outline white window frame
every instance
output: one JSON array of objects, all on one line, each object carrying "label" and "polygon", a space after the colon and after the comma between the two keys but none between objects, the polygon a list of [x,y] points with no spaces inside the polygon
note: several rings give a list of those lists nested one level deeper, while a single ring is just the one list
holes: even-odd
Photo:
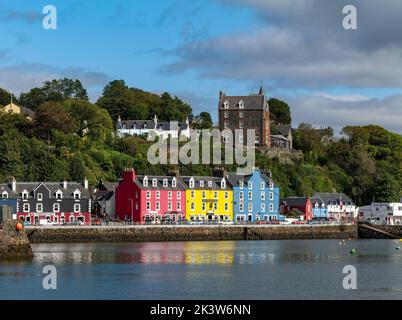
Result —
[{"label": "white window frame", "polygon": [[59,189],[56,193],[56,199],[58,200],[62,200],[63,198],[63,192],[60,190]]},{"label": "white window frame", "polygon": [[8,199],[8,194],[5,190],[2,194],[2,199]]},{"label": "white window frame", "polygon": [[170,200],[168,203],[168,210],[171,211],[172,211],[172,203]]},{"label": "white window frame", "polygon": [[156,203],[156,211],[159,211],[160,209],[160,203],[158,200]]},{"label": "white window frame", "polygon": [[26,190],[25,189],[22,193],[22,198],[23,200],[27,200],[29,197],[29,192]]},{"label": "white window frame", "polygon": [[160,199],[160,191],[156,191],[156,199]]},{"label": "white window frame", "polygon": [[193,198],[195,197],[195,191],[192,190],[190,193],[190,197]]},{"label": "white window frame", "polygon": [[191,201],[190,208],[191,211],[195,211],[195,204],[196,203],[192,202]]},{"label": "white window frame", "polygon": [[211,188],[212,188],[213,184],[213,182],[212,181],[208,181],[208,187]]},{"label": "white window frame", "polygon": [[171,200],[172,198],[172,191],[168,191],[168,199]]},{"label": "white window frame", "polygon": [[221,189],[225,189],[226,187],[226,181],[227,180],[223,179],[221,181]]},{"label": "white window frame", "polygon": [[151,203],[152,202],[148,201],[146,203],[146,210],[149,211],[151,210]]},{"label": "white window frame", "polygon": [[252,203],[248,203],[248,212],[251,213],[253,212],[253,204]]},{"label": "white window frame", "polygon": [[227,211],[229,210],[229,205],[226,201],[224,204],[224,210]]},{"label": "white window frame", "polygon": [[201,188],[202,187],[203,189],[204,185],[204,181],[200,180],[202,181],[199,182]]},{"label": "white window frame", "polygon": [[274,192],[270,192],[269,195],[269,200],[272,201],[274,200]]},{"label": "white window frame", "polygon": [[[54,203],[53,206],[53,212],[57,212],[56,213],[60,212],[60,204],[58,203]],[[58,207],[58,209],[55,208]]]},{"label": "white window frame", "polygon": [[177,202],[176,207],[178,212],[179,211],[181,210],[181,202]]},{"label": "white window frame", "polygon": [[244,203],[239,203],[239,210],[240,212],[244,212]]},{"label": "white window frame", "polygon": [[229,197],[229,192],[225,191],[224,196],[225,199],[228,199]]},{"label": "white window frame", "polygon": [[181,193],[182,192],[178,191],[176,196],[177,200],[181,200]]},{"label": "white window frame", "polygon": [[148,178],[146,175],[143,179],[143,185],[144,187],[148,187]]},{"label": "white window frame", "polygon": [[244,193],[245,192],[241,191],[239,193],[239,200],[242,201],[244,200]]},{"label": "white window frame", "polygon": [[230,105],[228,101],[226,100],[224,103],[224,107],[225,109],[229,109]]},{"label": "white window frame", "polygon": [[43,213],[43,204],[41,203],[37,203],[36,206],[36,212],[41,213]]},{"label": "white window frame", "polygon": [[242,100],[240,100],[239,105],[239,109],[244,109],[244,101]]},{"label": "white window frame", "polygon": [[274,211],[274,205],[271,203],[269,206],[269,211],[272,212]]},{"label": "white window frame", "polygon": [[74,213],[78,213],[81,212],[81,205],[79,204],[74,204]]},{"label": "white window frame", "polygon": [[263,201],[267,198],[265,197],[266,195],[265,191],[261,191],[261,200]]},{"label": "white window frame", "polygon": [[261,212],[265,213],[265,203],[261,203]]},{"label": "white window frame", "polygon": [[30,204],[28,203],[24,203],[23,206],[23,212],[28,213],[30,212]]},{"label": "white window frame", "polygon": [[74,200],[80,200],[81,198],[81,192],[79,190],[75,190],[73,194]]},{"label": "white window frame", "polygon": [[174,177],[172,180],[172,186],[173,188],[177,187],[177,179]]},{"label": "white window frame", "polygon": [[163,187],[166,187],[164,188],[168,187],[168,181],[169,180],[165,179],[163,181]]},{"label": "white window frame", "polygon": [[158,182],[157,179],[152,179],[152,187],[157,187],[158,183],[157,185]]},{"label": "white window frame", "polygon": [[194,179],[192,178],[190,178],[189,182],[189,186],[190,188],[194,188]]},{"label": "white window frame", "polygon": [[265,186],[265,182],[261,182],[261,190],[264,190],[266,185]]},{"label": "white window frame", "polygon": [[151,199],[151,191],[146,191],[146,199]]},{"label": "white window frame", "polygon": [[252,190],[253,188],[253,184],[250,180],[248,183],[248,189]]},{"label": "white window frame", "polygon": [[254,192],[250,191],[248,193],[248,200],[253,200],[253,193]]},{"label": "white window frame", "polygon": [[37,196],[37,200],[39,201],[43,201],[43,194],[42,193],[38,193]]}]

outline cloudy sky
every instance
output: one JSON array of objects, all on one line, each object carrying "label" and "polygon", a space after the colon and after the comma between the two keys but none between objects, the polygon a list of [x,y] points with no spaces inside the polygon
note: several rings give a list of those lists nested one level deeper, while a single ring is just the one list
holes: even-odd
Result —
[{"label": "cloudy sky", "polygon": [[[87,88],[94,102],[105,84],[112,79],[124,79],[128,85],[159,93],[168,91],[191,103],[196,112],[208,110],[215,119],[219,89],[236,96],[258,91],[260,82],[264,81],[268,96],[286,100],[291,106],[295,127],[301,122],[308,122],[318,126],[332,126],[337,130],[348,124],[378,124],[402,134],[402,1],[398,0],[214,0],[94,1],[19,0],[9,1],[0,0],[0,86],[17,94],[50,79],[67,76],[79,78]],[[46,30],[42,28],[42,8],[49,3],[55,5],[58,11],[58,30]],[[343,16],[342,9],[347,4],[355,5],[358,13],[358,30],[345,30],[342,25]]]}]

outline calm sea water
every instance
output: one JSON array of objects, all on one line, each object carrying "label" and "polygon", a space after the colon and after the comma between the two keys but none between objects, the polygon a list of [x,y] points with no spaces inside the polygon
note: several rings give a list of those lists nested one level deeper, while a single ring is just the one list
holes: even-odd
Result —
[{"label": "calm sea water", "polygon": [[[402,299],[402,252],[395,249],[402,244],[386,240],[364,240],[343,242],[332,240],[299,241],[192,242],[141,243],[119,244],[42,244],[33,246],[35,258],[31,263],[0,263],[0,299],[198,299]],[[57,290],[44,290],[42,284],[43,278],[42,267],[49,264],[56,265],[58,276]],[[357,269],[358,290],[344,290],[342,284],[344,276],[342,270],[345,265],[354,265]],[[349,254],[352,248],[358,250],[356,255]]]}]

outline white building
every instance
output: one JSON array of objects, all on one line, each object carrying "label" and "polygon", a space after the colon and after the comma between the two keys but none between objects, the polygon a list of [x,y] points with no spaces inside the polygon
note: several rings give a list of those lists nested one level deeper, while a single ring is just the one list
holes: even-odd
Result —
[{"label": "white building", "polygon": [[183,137],[187,139],[190,139],[191,132],[189,118],[184,123],[180,123],[176,121],[166,122],[158,122],[156,115],[153,120],[130,120],[122,121],[120,117],[118,119],[116,131],[116,135],[119,137],[130,136],[148,136],[152,132],[159,136],[163,141],[169,138],[178,139],[179,137]]},{"label": "white building", "polygon": [[318,198],[321,202],[327,208],[328,216],[339,221],[340,220],[349,220],[357,218],[358,213],[358,209],[351,199],[347,195],[343,193],[317,193],[312,197]]},{"label": "white building", "polygon": [[398,203],[372,203],[371,205],[362,207],[359,210],[359,220],[363,221],[367,221],[374,224],[387,225],[402,225],[402,200]]}]

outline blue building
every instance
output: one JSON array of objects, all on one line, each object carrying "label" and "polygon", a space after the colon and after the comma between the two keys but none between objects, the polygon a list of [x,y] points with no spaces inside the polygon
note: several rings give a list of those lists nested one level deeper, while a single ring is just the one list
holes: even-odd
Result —
[{"label": "blue building", "polygon": [[313,219],[325,218],[329,218],[328,208],[327,207],[324,201],[322,200],[318,197],[310,197],[312,208],[312,213]]},{"label": "blue building", "polygon": [[279,206],[280,196],[279,187],[274,184],[271,174],[267,175],[262,173],[258,170],[256,170],[250,175],[244,175],[228,174],[228,180],[233,189],[233,202],[234,220],[237,222],[254,222],[263,220],[265,221],[280,220],[279,211]]}]

